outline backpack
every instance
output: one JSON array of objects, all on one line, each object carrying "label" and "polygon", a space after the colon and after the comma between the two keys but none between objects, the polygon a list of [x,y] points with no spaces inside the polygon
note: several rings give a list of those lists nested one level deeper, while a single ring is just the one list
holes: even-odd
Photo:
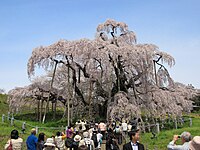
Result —
[{"label": "backpack", "polygon": [[90,150],[91,144],[91,140],[85,140],[85,145],[87,146],[87,150]]},{"label": "backpack", "polygon": [[98,145],[97,134],[95,134],[93,133],[91,138],[94,142],[95,149]]},{"label": "backpack", "polygon": [[65,146],[68,148],[70,148],[73,142],[73,139],[71,138],[67,138],[65,141]]},{"label": "backpack", "polygon": [[79,142],[73,141],[71,147],[69,148],[73,148],[71,149],[77,150],[79,145]]}]

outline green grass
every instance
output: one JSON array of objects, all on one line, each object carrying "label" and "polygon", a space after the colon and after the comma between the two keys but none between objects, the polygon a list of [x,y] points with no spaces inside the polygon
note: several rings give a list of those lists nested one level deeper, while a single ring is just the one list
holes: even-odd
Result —
[{"label": "green grass", "polygon": [[[26,114],[19,114],[15,116],[15,119],[19,120],[19,119],[23,121],[14,121],[14,126],[11,126],[9,121],[5,117],[5,122],[0,121],[0,150],[4,150],[4,146],[8,139],[9,139],[10,133],[13,129],[17,129],[19,131],[20,135],[20,136],[24,141],[24,148],[22,149],[26,149],[25,146],[25,141],[30,134],[30,130],[34,127],[29,126],[28,124],[33,125],[31,126],[46,127],[48,128],[40,129],[39,128],[39,132],[43,132],[45,133],[47,137],[51,137],[53,133],[55,135],[58,130],[59,129],[52,129],[47,127],[58,126],[56,127],[68,124],[66,120],[60,120],[60,115],[59,117],[59,121],[54,121],[48,118],[53,115],[50,112],[47,117],[48,123],[43,124],[32,120],[36,119],[35,118],[35,114],[34,114],[31,112],[30,112]],[[2,118],[2,114],[8,115],[9,107],[7,103],[7,96],[5,95],[0,94],[0,115]],[[24,120],[26,123],[26,130],[25,134],[21,134],[22,124]]]},{"label": "green grass", "polygon": [[[147,133],[143,134],[142,132],[141,136],[141,143],[142,143],[150,150],[158,149],[159,150],[164,150],[168,149],[166,148],[168,144],[172,139],[174,134],[176,134],[180,135],[183,131],[187,131],[191,133],[193,136],[200,135],[200,117],[196,117],[194,118],[193,119],[193,123],[192,127],[186,126],[186,125],[182,128],[177,129],[173,129],[164,131],[161,131],[157,136],[157,138],[151,139],[152,135],[151,133]],[[180,141],[178,141],[179,143],[177,144],[181,144]]]},{"label": "green grass", "polygon": [[[172,139],[174,134],[179,134],[179,135],[184,131],[190,131],[193,136],[198,135],[200,135],[200,114],[198,113],[193,113],[195,114],[190,114],[190,118],[191,116],[193,120],[193,124],[192,127],[189,127],[189,123],[186,123],[182,128],[167,130],[163,130],[159,133],[155,139],[151,139],[152,135],[151,133],[141,133],[141,140],[140,142],[144,144],[148,149],[149,150],[155,150],[153,149],[162,150],[166,150],[167,145]],[[24,147],[25,145],[25,141],[29,135],[32,127],[31,127],[27,125],[26,133],[22,135],[21,130],[22,122],[16,122],[15,120],[15,125],[10,127],[10,123],[6,120],[4,123],[0,122],[0,150],[3,149],[4,146],[8,139],[9,139],[10,133],[13,129],[17,129],[20,133],[20,138],[21,136],[24,140]],[[35,121],[33,121],[35,117],[35,114],[28,112],[29,113],[19,114],[21,115],[16,115],[15,118],[26,121],[26,124],[30,124],[34,126],[43,127],[65,126],[67,123],[67,121],[58,119],[57,121],[54,121],[50,119],[51,113],[49,113],[47,117],[48,123],[42,124]],[[0,94],[0,116],[2,116],[2,114],[7,114],[9,109],[8,105],[6,101],[7,96],[5,95]],[[43,132],[45,133],[47,137],[49,137],[53,134],[55,135],[58,130],[56,129],[47,128],[45,129],[39,129],[39,132]],[[24,149],[26,149],[25,146]]]}]

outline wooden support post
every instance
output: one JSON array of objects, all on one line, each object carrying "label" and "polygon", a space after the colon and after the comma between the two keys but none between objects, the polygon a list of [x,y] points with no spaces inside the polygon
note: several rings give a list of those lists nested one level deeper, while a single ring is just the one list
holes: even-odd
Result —
[{"label": "wooden support post", "polygon": [[179,128],[177,126],[177,121],[176,118],[174,124],[175,122],[175,129]]}]

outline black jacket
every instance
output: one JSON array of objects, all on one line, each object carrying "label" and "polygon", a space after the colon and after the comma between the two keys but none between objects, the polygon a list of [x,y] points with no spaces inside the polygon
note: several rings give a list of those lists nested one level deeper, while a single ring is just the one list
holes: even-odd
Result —
[{"label": "black jacket", "polygon": [[[133,150],[132,147],[131,142],[128,143],[123,145],[123,150]],[[144,150],[144,145],[140,143],[136,143],[138,144],[138,150]]]}]

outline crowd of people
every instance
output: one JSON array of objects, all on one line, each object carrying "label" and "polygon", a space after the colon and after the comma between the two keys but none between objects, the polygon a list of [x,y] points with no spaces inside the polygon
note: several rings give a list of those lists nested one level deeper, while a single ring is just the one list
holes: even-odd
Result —
[{"label": "crowd of people", "polygon": [[[88,123],[85,121],[81,120],[76,122],[74,126],[68,126],[65,131],[59,131],[54,135],[50,137],[46,137],[45,133],[42,132],[38,134],[38,138],[36,135],[36,130],[34,127],[31,131],[31,133],[26,140],[26,144],[27,150],[99,150],[102,148],[102,144],[104,144],[104,149],[109,150],[120,150],[120,146],[124,150],[145,150],[144,145],[139,142],[140,136],[140,131],[137,127],[137,125],[132,122],[128,123],[124,120],[121,122],[108,122],[107,125],[104,121],[97,123]],[[184,132],[180,135],[174,135],[173,139],[167,146],[168,150],[200,150],[200,136],[195,136],[193,139],[189,132]],[[5,146],[5,150],[22,150],[23,139],[19,137],[19,134],[17,130],[12,130],[10,139],[7,142]],[[183,145],[176,145],[177,140],[181,139]],[[129,136],[130,141],[125,144],[122,141],[127,139]]]}]

